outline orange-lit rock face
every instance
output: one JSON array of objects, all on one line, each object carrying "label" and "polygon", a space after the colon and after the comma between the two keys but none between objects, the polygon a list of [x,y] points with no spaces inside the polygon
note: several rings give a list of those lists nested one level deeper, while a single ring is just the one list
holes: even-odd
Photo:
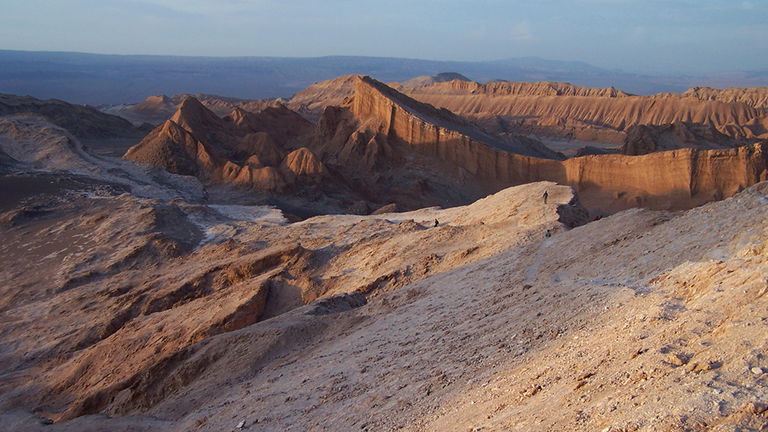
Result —
[{"label": "orange-lit rock face", "polygon": [[[350,108],[359,123],[377,128],[377,132],[404,143],[419,151],[449,163],[499,187],[536,181],[548,180],[573,186],[585,204],[595,209],[612,211],[635,206],[676,209],[687,208],[732,195],[742,189],[765,179],[768,166],[768,154],[765,143],[725,150],[703,150],[685,149],[640,156],[610,155],[586,156],[560,161],[528,157],[503,151],[455,130],[438,126],[449,119],[433,108],[415,111],[425,105],[401,96],[393,97],[384,86],[368,78],[360,78],[356,85],[355,95]],[[631,98],[621,97],[614,100],[626,100]]]},{"label": "orange-lit rock face", "polygon": [[[718,90],[706,88],[693,88],[681,94],[662,94],[651,96],[634,96],[613,88],[590,88],[555,82],[491,82],[484,84],[456,79],[451,81],[415,86],[392,84],[395,89],[419,101],[450,110],[454,113],[478,122],[491,132],[498,133],[517,132],[582,140],[621,144],[628,129],[636,125],[663,125],[681,122],[704,124],[732,138],[738,139],[768,137],[768,115],[765,111],[768,89],[760,88]],[[302,110],[314,119],[327,106],[340,104],[355,93],[354,80],[360,76],[347,76],[314,84],[291,99],[291,107]]]},{"label": "orange-lit rock face", "polygon": [[[614,211],[634,206],[668,209],[687,208],[732,195],[766,177],[765,143],[725,150],[684,149],[641,156],[605,155],[585,156],[562,161],[522,155],[540,155],[535,143],[516,136],[504,141],[489,135],[455,114],[413,99],[369,77],[354,77],[354,95],[340,107],[328,107],[314,129],[314,140],[309,147],[300,144],[290,125],[295,121],[303,131],[311,130],[296,114],[285,108],[270,108],[257,115],[237,109],[222,120],[194,99],[187,99],[171,119],[151,132],[142,142],[126,153],[126,158],[162,166],[173,172],[194,175],[209,181],[233,183],[273,192],[285,191],[297,182],[317,183],[329,173],[326,162],[349,179],[354,179],[366,194],[413,208],[425,205],[456,205],[512,185],[547,180],[574,186],[586,206],[598,211]],[[562,104],[557,107],[569,116],[599,111],[607,124],[630,112],[642,121],[665,121],[689,109],[690,120],[740,124],[756,110],[741,103],[738,110],[717,111],[727,103],[676,97],[651,99],[629,96],[612,89],[591,89],[547,83],[530,84],[496,83],[483,86],[481,91],[508,94],[554,93],[558,96],[489,96],[475,93],[467,97],[495,101],[521,97],[552,98],[561,101],[573,99],[599,101],[603,108]],[[455,81],[432,85],[463,92],[477,83]],[[677,125],[674,133],[685,139],[694,132]],[[645,111],[642,107],[656,102],[655,110]],[[601,96],[565,96],[595,93]],[[621,110],[607,109],[615,103]]]}]

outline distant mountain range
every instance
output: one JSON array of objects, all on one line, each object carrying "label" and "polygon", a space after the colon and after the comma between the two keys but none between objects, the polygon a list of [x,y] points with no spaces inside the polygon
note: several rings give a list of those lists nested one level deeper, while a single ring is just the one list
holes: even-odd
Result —
[{"label": "distant mountain range", "polygon": [[631,93],[648,94],[663,92],[680,92],[692,86],[737,87],[768,85],[768,71],[737,72],[712,76],[649,76],[599,68],[582,62],[557,61],[530,57],[478,62],[439,61],[395,58],[342,56],[309,58],[251,57],[199,57],[124,55],[109,55],[63,52],[36,52],[0,50],[0,92],[34,96],[40,98],[56,98],[78,103],[97,105],[136,102],[154,94],[208,93],[243,98],[289,97],[315,82],[347,74],[367,74],[385,82],[406,80],[422,75],[431,75],[443,72],[456,72],[478,82],[493,80],[528,81],[562,81],[589,87],[616,87]]}]

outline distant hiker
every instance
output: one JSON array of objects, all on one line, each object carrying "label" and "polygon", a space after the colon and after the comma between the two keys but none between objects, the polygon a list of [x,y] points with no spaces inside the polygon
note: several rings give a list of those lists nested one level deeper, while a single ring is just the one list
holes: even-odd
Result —
[{"label": "distant hiker", "polygon": [[548,191],[545,191],[543,195],[544,204],[547,204],[548,196]]},{"label": "distant hiker", "polygon": [[439,223],[439,222],[436,218],[435,220],[434,227],[438,227]]},{"label": "distant hiker", "polygon": [[552,235],[550,230],[547,230],[545,234],[545,238],[547,238],[547,239],[551,238],[551,234]]}]

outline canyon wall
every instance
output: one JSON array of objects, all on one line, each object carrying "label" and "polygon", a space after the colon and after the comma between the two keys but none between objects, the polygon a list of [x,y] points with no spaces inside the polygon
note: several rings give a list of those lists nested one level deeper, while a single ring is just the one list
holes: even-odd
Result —
[{"label": "canyon wall", "polygon": [[383,132],[423,153],[450,163],[501,188],[506,186],[544,180],[570,185],[576,189],[585,205],[595,210],[610,211],[639,206],[661,209],[682,209],[730,196],[751,185],[768,178],[768,144],[762,143],[726,150],[705,150],[683,149],[640,156],[608,155],[585,156],[562,161],[542,159],[514,154],[488,145],[456,130],[441,126],[413,108],[419,108],[418,103],[407,97],[392,98],[382,84],[364,76],[357,83],[351,110],[357,119],[379,118]]}]

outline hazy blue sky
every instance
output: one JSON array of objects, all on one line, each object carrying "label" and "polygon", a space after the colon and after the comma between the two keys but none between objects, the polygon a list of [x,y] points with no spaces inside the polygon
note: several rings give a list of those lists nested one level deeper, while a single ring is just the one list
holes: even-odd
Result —
[{"label": "hazy blue sky", "polygon": [[480,60],[532,56],[561,60],[581,60],[599,66],[638,72],[714,72],[768,68],[768,0],[460,0],[448,1],[426,0],[3,0],[0,18],[0,49],[75,51],[99,53],[240,56],[296,56],[361,55],[453,60]]}]

